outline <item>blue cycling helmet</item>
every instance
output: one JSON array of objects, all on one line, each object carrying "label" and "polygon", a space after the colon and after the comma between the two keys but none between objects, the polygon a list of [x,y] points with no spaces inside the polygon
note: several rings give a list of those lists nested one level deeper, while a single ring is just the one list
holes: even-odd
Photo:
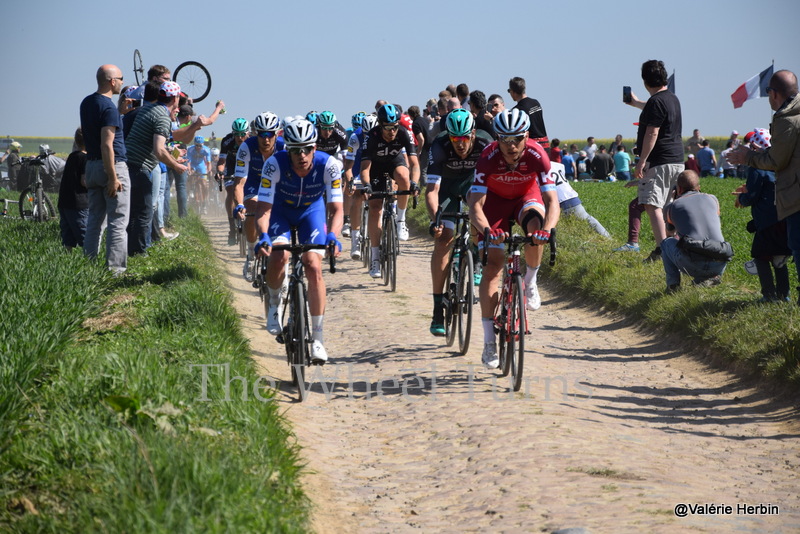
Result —
[{"label": "blue cycling helmet", "polygon": [[353,130],[360,128],[363,120],[366,115],[364,111],[359,111],[353,115],[351,119],[351,123]]},{"label": "blue cycling helmet", "polygon": [[196,136],[194,139],[194,143],[198,145],[202,145],[205,141],[204,137],[202,136]]},{"label": "blue cycling helmet", "polygon": [[330,111],[324,111],[317,114],[317,120],[316,124],[319,126],[334,126],[336,122],[336,117],[334,113]]},{"label": "blue cycling helmet", "polygon": [[398,122],[400,118],[400,114],[397,110],[395,106],[391,104],[384,104],[378,111],[378,120],[383,123],[387,123],[389,124]]},{"label": "blue cycling helmet", "polygon": [[447,130],[451,136],[467,136],[471,134],[474,128],[474,120],[472,114],[468,111],[462,108],[451,111],[447,116],[446,123]]},{"label": "blue cycling helmet", "polygon": [[317,117],[319,113],[316,111],[309,111],[306,115],[306,120],[307,120],[313,124],[316,125],[317,121]]}]

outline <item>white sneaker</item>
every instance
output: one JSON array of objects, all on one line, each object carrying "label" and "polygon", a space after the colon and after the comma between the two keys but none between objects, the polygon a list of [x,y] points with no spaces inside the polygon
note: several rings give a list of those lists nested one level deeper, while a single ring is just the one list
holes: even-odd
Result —
[{"label": "white sneaker", "polygon": [[398,236],[399,240],[403,241],[407,241],[409,238],[409,231],[405,221],[397,221]]},{"label": "white sneaker", "polygon": [[243,267],[243,276],[247,282],[252,282],[253,280],[252,265],[252,261],[248,256],[245,260]]},{"label": "white sneaker", "polygon": [[326,350],[321,342],[317,340],[313,340],[311,350],[311,359],[312,363],[326,363],[328,360],[328,355]]},{"label": "white sneaker", "polygon": [[539,295],[538,288],[536,284],[532,284],[526,288],[526,306],[528,310],[538,310],[541,305],[541,299]]},{"label": "white sneaker", "polygon": [[269,333],[273,335],[277,335],[281,333],[282,329],[281,320],[281,308],[280,304],[274,306],[270,304],[267,321],[266,328]]},{"label": "white sneaker", "polygon": [[371,263],[371,267],[369,273],[372,278],[381,278],[382,275],[381,270],[381,265],[379,260],[374,260]]},{"label": "white sneaker", "polygon": [[499,358],[496,343],[492,342],[484,343],[484,349],[482,355],[482,362],[484,366],[490,369],[497,369],[499,366]]},{"label": "white sneaker", "polygon": [[345,237],[350,237],[351,233],[351,227],[350,223],[344,223],[342,230],[342,236]]},{"label": "white sneaker", "polygon": [[352,259],[357,260],[361,260],[360,239],[360,234],[356,232],[352,234],[351,239],[351,251],[350,255]]}]

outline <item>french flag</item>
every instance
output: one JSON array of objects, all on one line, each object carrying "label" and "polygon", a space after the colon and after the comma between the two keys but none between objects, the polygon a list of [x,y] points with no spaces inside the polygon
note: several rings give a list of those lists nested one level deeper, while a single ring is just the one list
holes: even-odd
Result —
[{"label": "french flag", "polygon": [[773,75],[774,65],[771,66],[748,80],[737,89],[731,96],[734,109],[741,107],[747,101],[753,99],[767,96],[767,88],[770,80]]}]

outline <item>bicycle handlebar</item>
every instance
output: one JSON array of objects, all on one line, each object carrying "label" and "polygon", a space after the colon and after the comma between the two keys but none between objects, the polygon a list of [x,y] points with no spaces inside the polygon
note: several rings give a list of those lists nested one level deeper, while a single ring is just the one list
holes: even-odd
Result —
[{"label": "bicycle handlebar", "polygon": [[[534,242],[532,236],[530,239],[529,237],[515,234],[506,237],[503,243],[513,245],[530,244],[534,246],[540,246]],[[556,260],[557,252],[556,229],[554,228],[550,230],[550,237],[548,241],[550,248],[550,253],[549,266],[554,266]],[[487,226],[484,230],[484,240],[485,245],[483,249],[483,253],[481,259],[481,263],[485,266],[488,262],[488,244],[491,234],[491,229]]]},{"label": "bicycle handlebar", "polygon": [[327,250],[329,257],[329,267],[331,274],[336,272],[335,246],[334,242],[330,245],[316,244],[286,244],[278,244],[271,247],[273,251],[281,250],[285,250],[291,253],[296,253],[301,254],[313,250]]}]

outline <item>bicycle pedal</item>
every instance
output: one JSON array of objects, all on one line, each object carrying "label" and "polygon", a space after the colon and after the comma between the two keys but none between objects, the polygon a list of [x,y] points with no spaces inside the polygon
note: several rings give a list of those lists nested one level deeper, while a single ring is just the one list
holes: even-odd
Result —
[{"label": "bicycle pedal", "polygon": [[277,343],[281,344],[285,344],[283,334],[277,334],[275,338]]}]

